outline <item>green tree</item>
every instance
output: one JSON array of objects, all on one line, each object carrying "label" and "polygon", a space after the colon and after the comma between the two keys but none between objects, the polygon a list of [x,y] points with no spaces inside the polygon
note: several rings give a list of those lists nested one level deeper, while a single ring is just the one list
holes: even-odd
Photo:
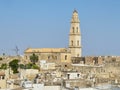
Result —
[{"label": "green tree", "polygon": [[36,69],[40,70],[40,67],[38,65],[31,63],[29,63],[25,65],[25,69]]},{"label": "green tree", "polygon": [[2,64],[0,68],[1,69],[5,69],[3,70],[7,69],[7,64]]},{"label": "green tree", "polygon": [[29,63],[25,65],[25,69],[32,69],[33,64],[31,63]]},{"label": "green tree", "polygon": [[33,53],[30,57],[31,62],[34,64],[37,62],[38,62],[38,56]]},{"label": "green tree", "polygon": [[18,72],[19,64],[18,65],[19,60],[17,59],[12,60],[10,63],[9,61],[9,65],[13,71],[13,73],[18,73],[19,71]]},{"label": "green tree", "polygon": [[25,65],[24,64],[20,64],[19,66],[21,69],[25,69]]},{"label": "green tree", "polygon": [[34,64],[33,66],[32,64],[32,69],[38,69],[39,70],[40,69],[39,66],[38,66]]}]

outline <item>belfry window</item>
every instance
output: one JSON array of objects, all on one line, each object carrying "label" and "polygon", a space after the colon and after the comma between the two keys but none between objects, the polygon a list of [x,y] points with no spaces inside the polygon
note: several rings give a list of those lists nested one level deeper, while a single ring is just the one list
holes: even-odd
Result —
[{"label": "belfry window", "polygon": [[79,39],[77,42],[77,46],[79,46]]},{"label": "belfry window", "polygon": [[71,40],[71,46],[73,46],[73,40]]},{"label": "belfry window", "polygon": [[78,28],[77,26],[76,31],[78,34]]},{"label": "belfry window", "polygon": [[65,55],[65,60],[67,60],[67,55]]},{"label": "belfry window", "polygon": [[73,31],[73,34],[75,32],[74,29],[74,27],[72,27]]}]

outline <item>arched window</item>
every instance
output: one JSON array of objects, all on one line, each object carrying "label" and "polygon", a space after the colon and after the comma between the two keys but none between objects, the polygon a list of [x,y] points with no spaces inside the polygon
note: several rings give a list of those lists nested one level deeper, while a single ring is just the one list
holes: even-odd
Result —
[{"label": "arched window", "polygon": [[74,27],[72,27],[73,31],[73,34],[75,32],[74,29]]},{"label": "arched window", "polygon": [[79,57],[79,54],[77,54],[77,57]]},{"label": "arched window", "polygon": [[71,40],[71,46],[73,46],[73,40]]},{"label": "arched window", "polygon": [[78,34],[78,27],[76,27],[76,31]]},{"label": "arched window", "polygon": [[57,56],[55,56],[56,61],[57,60]]},{"label": "arched window", "polygon": [[48,56],[48,59],[50,59],[50,56]]},{"label": "arched window", "polygon": [[67,55],[65,55],[65,60],[67,60]]},{"label": "arched window", "polygon": [[79,46],[79,39],[77,42],[77,46]]}]

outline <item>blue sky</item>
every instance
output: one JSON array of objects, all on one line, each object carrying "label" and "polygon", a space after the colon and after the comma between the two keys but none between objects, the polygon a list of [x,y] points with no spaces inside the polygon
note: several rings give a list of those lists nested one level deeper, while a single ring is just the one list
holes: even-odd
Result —
[{"label": "blue sky", "polygon": [[73,10],[75,9],[77,10],[79,14],[82,37],[83,56],[91,56],[96,55],[94,56],[103,55],[120,55],[120,4],[120,0],[67,0],[0,0],[0,42],[1,40],[0,47],[0,54],[5,53],[11,55],[16,53],[12,50],[15,48],[16,44],[20,50],[18,53],[23,54],[24,50],[29,47],[37,48],[41,48],[46,47],[50,48],[57,47],[55,48],[62,47],[68,47],[68,42],[69,36],[68,38],[70,27],[70,22],[72,15]]}]

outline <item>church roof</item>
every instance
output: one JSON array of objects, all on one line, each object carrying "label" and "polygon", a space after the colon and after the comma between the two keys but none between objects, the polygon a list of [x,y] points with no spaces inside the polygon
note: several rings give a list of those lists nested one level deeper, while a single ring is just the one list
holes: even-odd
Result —
[{"label": "church roof", "polygon": [[41,53],[39,52],[44,53],[59,52],[57,53],[63,52],[67,52],[67,49],[65,48],[29,48],[25,50],[25,53]]}]

